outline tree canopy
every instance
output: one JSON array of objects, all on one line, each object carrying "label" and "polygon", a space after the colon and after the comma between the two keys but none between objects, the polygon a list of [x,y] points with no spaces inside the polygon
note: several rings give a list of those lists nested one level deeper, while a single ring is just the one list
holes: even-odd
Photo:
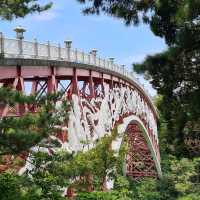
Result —
[{"label": "tree canopy", "polygon": [[134,0],[130,1],[124,0],[76,0],[78,1],[86,6],[82,11],[86,14],[97,14],[104,13],[117,18],[121,19],[128,25],[137,25],[141,22],[149,24],[151,29],[155,35],[165,38],[168,44],[173,44],[176,40],[176,36],[181,34],[179,33],[187,28],[187,22],[190,21],[195,24],[197,19],[198,19],[200,2],[197,0],[192,1],[188,0],[178,1],[180,0],[140,0],[142,1]]},{"label": "tree canopy", "polygon": [[48,9],[51,8],[52,4],[51,2],[44,5],[39,4],[38,1],[39,0],[1,0],[0,3],[0,18],[4,20],[11,20],[14,18],[24,17],[28,14],[34,13],[35,12],[39,12],[39,13]]}]

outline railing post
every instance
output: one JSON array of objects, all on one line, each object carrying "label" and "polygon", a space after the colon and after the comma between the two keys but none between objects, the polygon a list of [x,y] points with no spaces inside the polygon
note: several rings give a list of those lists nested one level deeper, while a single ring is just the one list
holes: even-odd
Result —
[{"label": "railing post", "polygon": [[84,52],[82,52],[82,60],[84,64],[84,59],[85,61],[84,57],[84,55],[85,57]]},{"label": "railing post", "polygon": [[0,32],[0,56],[3,56],[4,54],[4,37],[2,32]]},{"label": "railing post", "polygon": [[92,51],[90,52],[93,57],[94,61],[94,65],[98,64],[97,63],[96,61],[97,51],[96,49],[92,49]]},{"label": "railing post", "polygon": [[104,69],[106,66],[106,60],[104,58]]},{"label": "railing post", "polygon": [[14,30],[16,33],[16,37],[18,40],[18,45],[19,55],[22,55],[23,53],[23,43],[24,35],[23,34],[26,30],[20,26],[16,27]]},{"label": "railing post", "polygon": [[99,68],[101,64],[101,59],[99,57]]},{"label": "railing post", "polygon": [[88,63],[91,64],[91,54],[88,54]]},{"label": "railing post", "polygon": [[22,45],[22,39],[18,39],[17,37],[17,49],[18,47],[17,52],[19,56],[21,56],[23,52]]},{"label": "railing post", "polygon": [[72,41],[70,40],[65,40],[64,43],[65,43],[65,47],[67,50],[67,60],[70,61],[71,60],[71,56],[70,56]]},{"label": "railing post", "polygon": [[109,58],[111,66],[111,69],[113,69],[114,59],[112,56],[111,58]]},{"label": "railing post", "polygon": [[50,43],[51,42],[47,41],[47,48],[48,58],[52,57],[51,56],[50,51]]},{"label": "railing post", "polygon": [[76,48],[75,50],[75,60],[77,63],[78,59],[78,52]]},{"label": "railing post", "polygon": [[23,53],[23,41],[24,40],[20,39],[19,38],[18,43],[19,55],[22,55]]},{"label": "railing post", "polygon": [[61,46],[59,42],[58,47],[58,59],[61,59]]},{"label": "railing post", "polygon": [[34,50],[35,58],[39,57],[38,56],[38,43],[36,37],[34,40]]}]

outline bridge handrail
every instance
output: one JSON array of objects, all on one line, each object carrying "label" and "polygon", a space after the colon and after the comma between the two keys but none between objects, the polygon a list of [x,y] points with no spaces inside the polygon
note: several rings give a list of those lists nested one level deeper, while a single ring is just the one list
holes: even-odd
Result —
[{"label": "bridge handrail", "polygon": [[80,63],[91,65],[91,66],[104,68],[114,72],[116,72],[123,76],[132,80],[142,88],[153,105],[152,98],[148,91],[144,87],[140,82],[139,79],[134,76],[134,72],[127,71],[124,67],[114,63],[112,60],[105,59],[99,58],[96,54],[92,53],[85,53],[77,50],[70,47],[63,47],[62,48],[60,44],[56,45],[52,45],[49,41],[46,44],[38,43],[36,39],[33,41],[28,41],[20,39],[15,39],[5,38],[1,32],[0,35],[0,54],[8,58],[19,58],[44,59],[51,60],[64,61]]}]

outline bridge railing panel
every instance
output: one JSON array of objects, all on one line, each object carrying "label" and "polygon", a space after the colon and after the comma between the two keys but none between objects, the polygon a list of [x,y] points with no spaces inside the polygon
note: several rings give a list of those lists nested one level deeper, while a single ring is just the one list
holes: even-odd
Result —
[{"label": "bridge railing panel", "polygon": [[19,47],[19,40],[13,39],[5,39],[4,42],[4,53],[8,55],[13,55],[11,56],[15,57],[20,54]]},{"label": "bridge railing panel", "polygon": [[86,64],[90,64],[90,55],[88,54],[84,54],[84,63]]},{"label": "bridge railing panel", "polygon": [[105,68],[108,68],[109,70],[109,61],[107,60],[105,60]]},{"label": "bridge railing panel", "polygon": [[51,46],[50,49],[50,55],[51,57],[56,59],[60,58],[59,52],[59,48],[55,46]]},{"label": "bridge railing panel", "polygon": [[115,64],[114,67],[115,71],[119,73],[121,73],[119,65]]},{"label": "bridge railing panel", "polygon": [[114,70],[119,73],[120,72],[119,69],[118,65],[114,64]]},{"label": "bridge railing panel", "polygon": [[38,44],[38,57],[46,57],[47,59],[48,55],[48,45],[44,44]]},{"label": "bridge railing panel", "polygon": [[76,50],[70,50],[70,61],[76,62],[75,61],[77,60],[76,55]]},{"label": "bridge railing panel", "polygon": [[77,51],[77,62],[82,63],[83,63],[84,59],[83,61],[83,53],[79,51]]},{"label": "bridge railing panel", "polygon": [[111,69],[114,71],[116,71],[116,64],[112,63],[109,65],[111,65]]},{"label": "bridge railing panel", "polygon": [[108,61],[106,67],[107,69],[112,70],[112,68],[113,68],[111,63],[109,62],[111,61]]},{"label": "bridge railing panel", "polygon": [[105,60],[104,59],[100,59],[100,67],[104,68],[105,66]]},{"label": "bridge railing panel", "polygon": [[122,69],[121,66],[118,65],[117,67],[118,73],[122,73]]},{"label": "bridge railing panel", "polygon": [[66,48],[61,48],[60,52],[61,50],[61,59],[65,60],[69,60],[68,56],[69,58],[68,52]]},{"label": "bridge railing panel", "polygon": [[100,65],[100,58],[98,57],[96,57],[95,64],[95,66],[99,67]]},{"label": "bridge railing panel", "polygon": [[92,65],[96,65],[96,59],[94,55],[90,54],[90,64]]},{"label": "bridge railing panel", "polygon": [[36,56],[35,47],[34,43],[32,42],[27,41],[23,41],[22,44],[23,57],[35,57]]}]

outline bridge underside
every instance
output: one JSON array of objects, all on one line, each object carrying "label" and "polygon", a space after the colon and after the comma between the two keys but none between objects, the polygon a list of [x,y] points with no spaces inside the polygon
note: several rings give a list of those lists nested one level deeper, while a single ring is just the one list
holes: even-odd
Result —
[{"label": "bridge underside", "polygon": [[136,123],[132,123],[128,125],[125,135],[126,134],[127,135],[128,149],[127,154],[125,159],[126,169],[126,175],[134,179],[134,180],[138,180],[142,178],[149,177],[154,178],[158,177],[158,175],[153,158],[147,144],[147,142],[144,137],[140,128]]}]

